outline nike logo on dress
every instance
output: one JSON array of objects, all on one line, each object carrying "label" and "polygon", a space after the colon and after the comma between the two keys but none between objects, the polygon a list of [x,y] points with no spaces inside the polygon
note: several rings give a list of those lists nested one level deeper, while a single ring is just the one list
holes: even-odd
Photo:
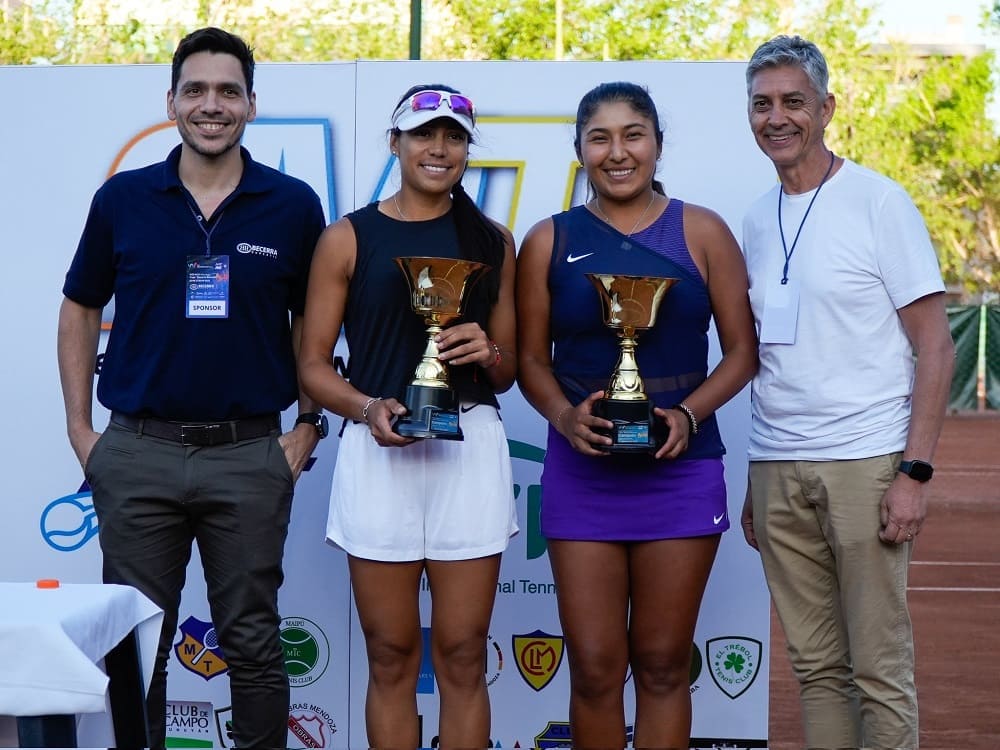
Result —
[{"label": "nike logo on dress", "polygon": [[713,516],[713,525],[719,525],[720,522],[725,518],[726,514],[725,511],[724,513],[718,516]]},{"label": "nike logo on dress", "polygon": [[479,403],[474,403],[468,406],[461,405],[459,410],[463,413],[467,413],[476,407]]},{"label": "nike logo on dress", "polygon": [[567,263],[573,263],[591,256],[595,253],[591,252],[576,256],[571,253],[567,256]]}]

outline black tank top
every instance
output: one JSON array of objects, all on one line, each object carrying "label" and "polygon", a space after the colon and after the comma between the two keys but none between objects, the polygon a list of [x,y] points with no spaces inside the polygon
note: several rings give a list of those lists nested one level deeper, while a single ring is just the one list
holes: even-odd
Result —
[{"label": "black tank top", "polygon": [[[373,396],[394,397],[402,401],[425,347],[427,336],[422,317],[412,311],[408,284],[403,273],[393,259],[400,256],[421,256],[462,258],[451,212],[432,220],[404,222],[393,219],[378,211],[376,202],[347,215],[357,237],[357,253],[354,273],[350,282],[344,324],[349,353],[348,378],[355,388]],[[498,406],[496,396],[486,375],[476,364],[449,367],[449,382],[461,400]],[[481,290],[474,285],[468,291],[463,316],[455,322],[478,322],[485,331],[490,309]]]}]

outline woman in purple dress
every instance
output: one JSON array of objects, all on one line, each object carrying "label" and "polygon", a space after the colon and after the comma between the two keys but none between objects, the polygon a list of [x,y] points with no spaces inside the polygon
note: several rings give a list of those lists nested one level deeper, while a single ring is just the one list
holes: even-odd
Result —
[{"label": "woman in purple dress", "polygon": [[[757,366],[757,342],[747,294],[747,273],[738,245],[723,220],[713,211],[666,196],[655,175],[663,140],[655,105],[645,88],[629,83],[605,83],[586,93],[578,108],[575,146],[593,195],[587,203],[539,222],[527,233],[517,263],[519,385],[530,402],[550,422],[542,482],[542,531],[547,540],[571,671],[570,723],[574,747],[625,747],[623,685],[631,666],[636,694],[634,747],[688,747],[691,719],[689,680],[692,641],[700,604],[722,532],[729,527],[722,458],[725,451],[713,413],[748,383]],[[653,409],[654,432],[666,433],[665,441],[649,453],[609,453],[611,422],[593,414],[619,356],[619,337],[604,324],[600,298],[586,273],[672,277],[680,280],[663,297],[655,326],[641,334],[635,356]],[[724,356],[712,371],[708,371],[708,328],[714,318]]]}]

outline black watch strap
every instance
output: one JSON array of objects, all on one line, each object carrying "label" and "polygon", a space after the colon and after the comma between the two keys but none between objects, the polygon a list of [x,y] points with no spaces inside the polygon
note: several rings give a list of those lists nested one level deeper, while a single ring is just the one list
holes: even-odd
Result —
[{"label": "black watch strap", "polygon": [[329,430],[327,417],[321,412],[307,412],[299,415],[295,421],[295,425],[304,424],[309,424],[315,427],[320,439],[327,437]]},{"label": "black watch strap", "polygon": [[930,463],[919,460],[909,460],[900,462],[899,471],[907,475],[912,479],[921,483],[929,481],[932,478],[934,469]]}]

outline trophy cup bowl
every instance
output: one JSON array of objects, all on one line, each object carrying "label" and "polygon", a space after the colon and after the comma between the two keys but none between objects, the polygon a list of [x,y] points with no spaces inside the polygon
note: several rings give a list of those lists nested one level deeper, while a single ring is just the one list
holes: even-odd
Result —
[{"label": "trophy cup bowl", "polygon": [[610,453],[654,453],[666,438],[664,427],[654,416],[652,402],[645,393],[635,356],[638,332],[654,327],[659,307],[668,290],[678,282],[679,278],[589,273],[587,276],[599,293],[605,325],[618,332],[620,339],[620,353],[604,397],[594,405],[594,414],[613,423],[612,430],[595,430],[612,438],[612,445],[600,447]]},{"label": "trophy cup bowl", "polygon": [[461,316],[466,290],[490,268],[486,264],[459,259],[419,257],[398,257],[394,259],[405,275],[410,291],[410,301],[413,311],[422,317],[427,330],[427,341],[424,352],[414,374],[414,378],[407,387],[405,401],[409,413],[397,420],[394,430],[405,437],[462,440],[463,435],[459,425],[459,412],[457,398],[449,383],[447,365],[440,360],[435,337],[445,325]]}]

